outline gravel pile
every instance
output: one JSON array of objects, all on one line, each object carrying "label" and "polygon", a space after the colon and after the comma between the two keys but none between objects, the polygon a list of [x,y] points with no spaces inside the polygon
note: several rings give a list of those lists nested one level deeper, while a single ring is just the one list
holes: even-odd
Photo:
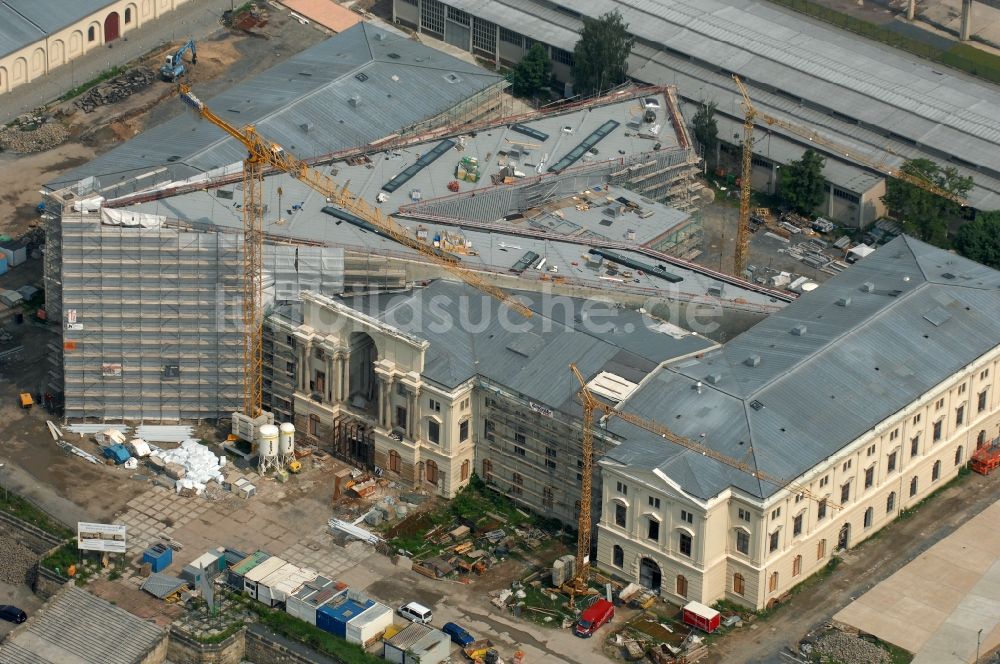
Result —
[{"label": "gravel pile", "polygon": [[0,539],[0,581],[11,584],[17,584],[30,583],[34,572],[34,567],[39,555],[12,537],[6,536]]},{"label": "gravel pile", "polygon": [[52,119],[41,116],[21,116],[11,126],[0,129],[0,148],[18,153],[28,153],[39,152],[52,148],[66,140],[68,132],[62,124]]},{"label": "gravel pile", "polygon": [[75,100],[74,104],[86,113],[93,112],[97,106],[115,103],[149,86],[156,78],[154,71],[147,67],[137,67],[94,87]]},{"label": "gravel pile", "polygon": [[819,655],[819,662],[836,662],[840,664],[892,664],[892,659],[889,653],[876,645],[854,636],[838,631],[832,631],[819,638],[813,646],[812,651],[813,656]]}]

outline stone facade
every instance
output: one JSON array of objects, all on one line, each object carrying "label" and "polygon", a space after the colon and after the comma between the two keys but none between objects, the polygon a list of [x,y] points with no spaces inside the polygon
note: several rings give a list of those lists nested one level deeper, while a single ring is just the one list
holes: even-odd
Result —
[{"label": "stone facade", "polygon": [[782,490],[761,502],[731,489],[706,501],[693,498],[659,472],[602,462],[602,515],[597,529],[599,566],[613,575],[650,586],[672,601],[696,600],[708,605],[722,598],[760,609],[824,566],[837,551],[859,544],[957,475],[975,449],[1000,435],[1000,398],[996,397],[1000,355],[999,347],[827,459],[798,481],[815,499]]},{"label": "stone facade", "polygon": [[0,58],[0,95],[37,79],[58,67],[112,41],[145,24],[184,5],[189,0],[113,0],[99,11],[81,18],[33,43]]},{"label": "stone facade", "polygon": [[175,664],[240,664],[244,659],[246,652],[246,641],[244,637],[245,630],[241,630],[220,642],[207,644],[196,641],[180,630],[175,627],[171,627],[169,635],[169,645],[167,655],[169,661]]}]

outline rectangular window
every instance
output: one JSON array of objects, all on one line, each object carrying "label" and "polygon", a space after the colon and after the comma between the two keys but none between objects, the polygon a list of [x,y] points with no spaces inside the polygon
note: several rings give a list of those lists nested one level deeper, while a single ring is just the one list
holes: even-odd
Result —
[{"label": "rectangular window", "polygon": [[627,485],[619,481],[616,484],[617,492],[623,495],[627,495],[628,491]]},{"label": "rectangular window", "polygon": [[660,498],[649,496],[648,499],[648,505],[656,509],[660,509],[661,505]]},{"label": "rectangular window", "polygon": [[793,537],[801,535],[802,531],[803,523],[803,515],[799,514],[794,518],[793,523]]},{"label": "rectangular window", "polygon": [[625,505],[615,502],[615,524],[620,527],[625,528],[626,526],[627,513],[627,509]]},{"label": "rectangular window", "polygon": [[526,441],[525,435],[521,433],[515,433],[514,438],[514,442],[520,445],[524,445]]},{"label": "rectangular window", "polygon": [[892,472],[896,469],[897,457],[897,453],[895,451],[888,455],[887,462],[887,472]]},{"label": "rectangular window", "polygon": [[987,391],[985,390],[980,392],[978,396],[977,407],[977,412],[982,412],[986,409],[987,405]]},{"label": "rectangular window", "polygon": [[841,488],[840,501],[842,503],[848,503],[850,496],[850,482],[844,484]]},{"label": "rectangular window", "polygon": [[689,512],[685,510],[681,510],[681,520],[692,525],[693,521],[693,513]]},{"label": "rectangular window", "polygon": [[736,548],[738,552],[747,555],[749,554],[749,545],[750,537],[748,533],[742,530],[736,530]]},{"label": "rectangular window", "polygon": [[825,518],[827,509],[827,500],[823,499],[818,503],[817,512],[817,520],[821,520]]},{"label": "rectangular window", "polygon": [[465,26],[469,26],[471,21],[470,16],[467,12],[461,10],[453,7],[447,6],[447,15],[448,19]]},{"label": "rectangular window", "polygon": [[553,458],[557,458],[557,452],[556,448],[546,447],[545,454],[546,452],[546,457]]},{"label": "rectangular window", "polygon": [[543,508],[548,509],[552,509],[554,504],[553,495],[553,491],[551,487],[545,487],[543,490],[543,498],[542,500]]},{"label": "rectangular window", "polygon": [[919,435],[911,438],[911,457],[917,456],[919,452]]},{"label": "rectangular window", "polygon": [[824,558],[826,553],[826,539],[821,539],[817,544],[817,560],[820,560]]},{"label": "rectangular window", "polygon": [[648,518],[647,533],[647,539],[655,541],[658,541],[659,537],[659,533],[660,523],[656,519]]},{"label": "rectangular window", "polygon": [[558,62],[573,67],[573,53],[556,47],[552,47],[551,59],[555,62]]},{"label": "rectangular window", "polygon": [[936,442],[940,441],[942,437],[943,427],[943,421],[944,420],[940,419],[934,423],[933,426],[932,442]]},{"label": "rectangular window", "polygon": [[889,440],[893,441],[897,439],[899,435],[899,428],[895,429],[890,433]]},{"label": "rectangular window", "polygon": [[501,27],[499,35],[501,41],[520,47],[523,45],[523,38],[521,34],[511,30]]},{"label": "rectangular window", "polygon": [[495,55],[497,46],[496,42],[497,36],[497,26],[493,23],[476,17],[473,24],[473,28],[472,41],[473,49],[489,56]]},{"label": "rectangular window", "polygon": [[935,406],[935,410],[939,410],[944,407],[945,399],[941,398],[936,402]]},{"label": "rectangular window", "polygon": [[469,439],[469,420],[463,420],[459,426],[459,441],[463,442]]},{"label": "rectangular window", "polygon": [[829,481],[829,476],[824,476],[819,482],[819,487],[822,488],[828,485]]},{"label": "rectangular window", "polygon": [[873,444],[867,448],[866,453],[868,457],[873,456],[876,450],[876,446],[877,445]]},{"label": "rectangular window", "polygon": [[747,510],[740,508],[738,512],[739,519],[746,522],[750,522],[751,518],[751,513]]},{"label": "rectangular window", "polygon": [[769,552],[774,552],[778,550],[779,544],[779,539],[780,531],[776,529],[769,537]]},{"label": "rectangular window", "polygon": [[865,472],[864,488],[867,489],[873,486],[874,480],[874,476],[875,466],[870,466],[872,467],[867,468]]},{"label": "rectangular window", "polygon": [[961,426],[964,422],[964,412],[965,406],[963,404],[956,409],[956,426]]},{"label": "rectangular window", "polygon": [[913,425],[917,425],[921,420],[921,414],[917,413],[913,418]]},{"label": "rectangular window", "polygon": [[692,554],[692,537],[686,533],[680,533],[679,538],[679,550],[681,554],[690,557]]},{"label": "rectangular window", "polygon": [[937,481],[940,477],[941,461],[935,461],[932,467],[932,474],[931,478],[932,482]]},{"label": "rectangular window", "polygon": [[911,497],[915,496],[918,490],[918,479],[915,475],[911,480],[909,491],[909,496]]},{"label": "rectangular window", "polygon": [[441,408],[441,403],[434,399],[429,399],[429,409],[434,412],[440,412]]},{"label": "rectangular window", "polygon": [[845,472],[851,468],[853,459],[849,459],[843,463],[842,467],[842,471]]},{"label": "rectangular window", "polygon": [[980,380],[985,380],[989,375],[989,370],[988,368],[981,371],[980,376]]},{"label": "rectangular window", "polygon": [[491,442],[495,442],[494,430],[495,432],[495,424],[493,421],[486,419],[488,420],[484,420],[484,438]]},{"label": "rectangular window", "polygon": [[958,390],[958,395],[962,395],[966,393],[966,384],[962,383],[964,384],[959,385]]},{"label": "rectangular window", "polygon": [[407,409],[404,407],[397,406],[396,411],[395,426],[399,428],[406,429],[407,425]]},{"label": "rectangular window", "polygon": [[514,448],[514,454],[521,457],[525,457],[526,453],[525,448],[517,445],[515,445]]},{"label": "rectangular window", "polygon": [[407,391],[405,386],[401,383],[396,383],[396,395],[405,397],[407,395]]},{"label": "rectangular window", "polygon": [[779,507],[775,509],[773,509],[771,515],[771,519],[774,520],[781,516],[781,508]]},{"label": "rectangular window", "polygon": [[428,438],[431,443],[439,444],[440,440],[440,424],[433,420],[428,420]]},{"label": "rectangular window", "polygon": [[545,465],[548,469],[553,470],[555,470],[557,466],[556,462],[552,459],[546,458],[545,461]]}]

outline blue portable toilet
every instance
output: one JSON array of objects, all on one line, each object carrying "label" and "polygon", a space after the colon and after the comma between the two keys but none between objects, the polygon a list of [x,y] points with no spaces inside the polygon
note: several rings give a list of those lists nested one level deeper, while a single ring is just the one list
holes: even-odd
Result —
[{"label": "blue portable toilet", "polygon": [[156,544],[144,551],[142,561],[144,563],[150,563],[152,572],[157,573],[162,571],[171,565],[172,561],[172,548],[163,544]]}]

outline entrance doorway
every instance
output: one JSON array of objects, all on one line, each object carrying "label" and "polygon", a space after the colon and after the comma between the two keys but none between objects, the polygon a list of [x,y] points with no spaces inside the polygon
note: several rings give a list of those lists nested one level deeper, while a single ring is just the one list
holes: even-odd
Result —
[{"label": "entrance doorway", "polygon": [[106,18],[104,25],[104,39],[105,43],[111,42],[120,36],[120,27],[119,14],[116,12],[111,12]]},{"label": "entrance doorway", "polygon": [[641,585],[652,590],[658,594],[660,593],[662,576],[659,565],[653,560],[648,558],[642,558],[640,564],[639,577],[639,581]]},{"label": "entrance doorway", "polygon": [[838,550],[845,550],[849,547],[850,533],[850,523],[845,523],[840,530],[838,538],[838,544],[837,546]]}]

